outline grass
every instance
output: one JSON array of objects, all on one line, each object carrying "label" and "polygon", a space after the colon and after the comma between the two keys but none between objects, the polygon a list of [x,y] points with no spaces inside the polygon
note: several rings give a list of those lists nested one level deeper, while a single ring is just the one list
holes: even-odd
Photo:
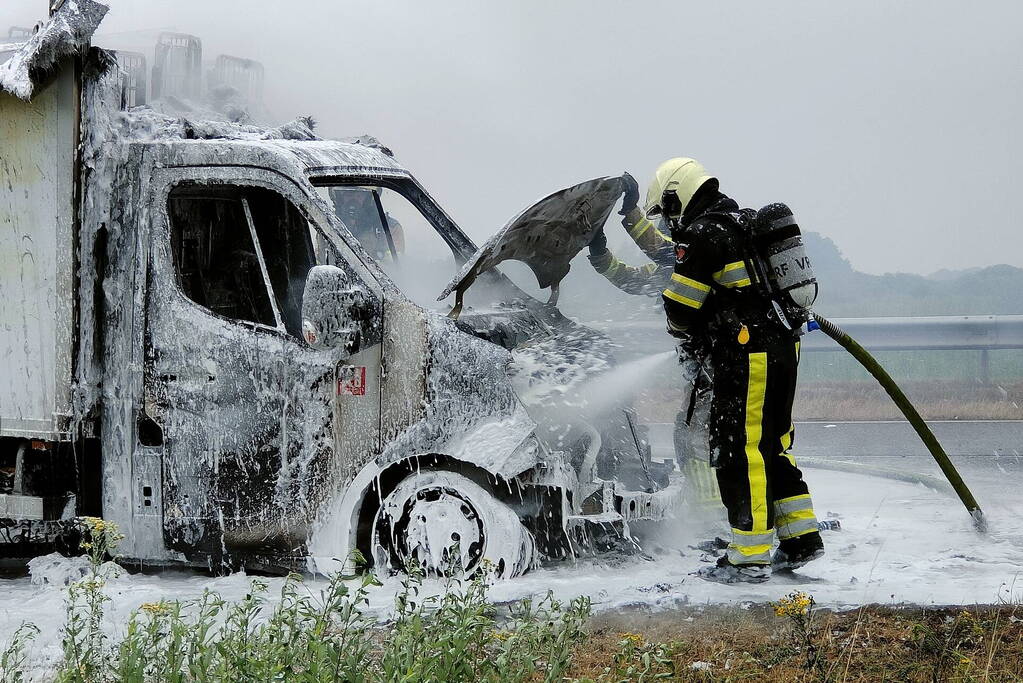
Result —
[{"label": "grass", "polygon": [[668,613],[634,613],[598,615],[591,620],[589,638],[577,651],[568,678],[584,680],[793,681],[1023,681],[1023,608],[1014,605],[906,609],[872,606],[839,613],[816,608],[811,597],[797,592],[771,605],[719,608],[694,608]]},{"label": "grass", "polygon": [[[268,583],[255,578],[246,597],[231,603],[210,590],[196,600],[143,603],[132,613],[121,633],[111,634],[103,628],[108,580],[121,569],[105,559],[114,555],[121,536],[114,525],[97,518],[80,519],[85,540],[82,545],[91,562],[89,574],[66,589],[66,621],[62,631],[63,658],[55,667],[54,680],[64,683],[147,683],[300,681],[306,683],[340,681],[561,681],[571,662],[572,653],[585,637],[583,627],[590,614],[590,601],[582,596],[567,603],[548,597],[519,600],[500,613],[487,599],[489,567],[465,580],[449,580],[442,595],[423,594],[421,575],[412,571],[396,596],[393,620],[382,625],[365,613],[370,589],[379,584],[371,573],[350,576],[335,573],[323,588],[313,592],[297,574],[287,577],[277,595],[270,596]],[[37,629],[25,624],[0,653],[0,681],[22,681],[26,654]]]},{"label": "grass", "polygon": [[[925,419],[975,419],[1016,420],[1023,419],[1023,381],[1001,385],[984,385],[974,382],[963,382],[952,380],[913,380],[900,382],[901,387]],[[801,381],[792,412],[796,420],[873,420],[904,419],[902,414],[880,386],[874,381],[853,381],[813,382]]]},{"label": "grass", "polygon": [[[357,576],[336,575],[315,593],[297,576],[289,576],[276,596],[257,578],[245,598],[231,603],[210,590],[194,601],[166,601],[140,604],[119,634],[104,632],[105,583],[118,568],[105,558],[115,553],[120,536],[115,526],[93,517],[81,520],[92,571],[68,589],[62,660],[55,667],[54,680],[73,683],[143,682],[340,681],[701,681],[877,681],[1023,681],[1023,608],[1013,605],[918,609],[899,609],[871,606],[843,613],[819,609],[810,595],[796,591],[766,606],[695,608],[655,613],[632,611],[591,615],[589,600],[524,599],[499,608],[488,601],[486,571],[465,580],[450,580],[443,595],[424,595],[421,576],[414,572],[402,582],[391,622],[380,624],[363,611],[376,581],[370,573]],[[0,651],[0,681],[24,681],[23,666],[36,629],[25,624]]]}]

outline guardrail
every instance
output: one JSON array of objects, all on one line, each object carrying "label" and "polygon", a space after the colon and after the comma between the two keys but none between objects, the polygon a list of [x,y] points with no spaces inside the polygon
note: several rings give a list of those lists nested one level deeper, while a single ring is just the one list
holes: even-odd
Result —
[{"label": "guardrail", "polygon": [[[901,350],[975,350],[981,353],[981,380],[988,381],[988,351],[1005,349],[1023,349],[1023,315],[983,315],[974,316],[879,317],[863,318],[837,318],[832,320],[871,352]],[[595,323],[590,325],[606,333],[629,353],[644,354],[666,350],[673,345],[662,320],[643,320],[627,323]],[[842,351],[842,347],[822,332],[812,332],[802,337],[801,348],[802,353]]]},{"label": "guardrail", "polygon": [[[906,350],[974,350],[1023,349],[1023,315],[947,316],[850,318],[832,320],[870,351]],[[801,344],[802,351],[839,351],[842,347],[824,334],[806,334]]]}]

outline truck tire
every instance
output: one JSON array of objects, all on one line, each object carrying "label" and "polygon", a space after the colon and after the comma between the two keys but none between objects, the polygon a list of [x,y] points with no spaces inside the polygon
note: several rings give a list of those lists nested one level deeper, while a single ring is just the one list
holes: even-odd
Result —
[{"label": "truck tire", "polygon": [[372,545],[375,564],[379,569],[407,571],[415,567],[429,575],[446,576],[459,574],[470,575],[482,569],[503,578],[511,578],[527,572],[535,563],[536,550],[534,537],[523,525],[515,511],[485,488],[462,474],[446,470],[426,470],[409,473],[383,500],[373,522]]}]

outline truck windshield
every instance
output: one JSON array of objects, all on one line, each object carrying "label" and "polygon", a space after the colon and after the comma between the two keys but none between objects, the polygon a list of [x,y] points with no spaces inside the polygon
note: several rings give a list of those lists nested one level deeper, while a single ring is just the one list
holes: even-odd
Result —
[{"label": "truck windshield", "polygon": [[[441,308],[436,298],[458,271],[462,259],[456,259],[457,248],[447,241],[418,207],[397,190],[379,185],[331,185],[318,187],[319,192],[331,205],[336,215],[360,243],[404,292],[419,305],[429,308]],[[466,241],[471,255],[473,246]]]}]

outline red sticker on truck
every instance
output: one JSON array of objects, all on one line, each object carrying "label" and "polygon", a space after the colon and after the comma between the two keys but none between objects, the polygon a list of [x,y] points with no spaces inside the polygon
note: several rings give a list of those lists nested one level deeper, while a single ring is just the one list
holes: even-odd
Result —
[{"label": "red sticker on truck", "polygon": [[337,388],[337,395],[362,396],[366,394],[366,366],[344,366],[339,369]]}]

